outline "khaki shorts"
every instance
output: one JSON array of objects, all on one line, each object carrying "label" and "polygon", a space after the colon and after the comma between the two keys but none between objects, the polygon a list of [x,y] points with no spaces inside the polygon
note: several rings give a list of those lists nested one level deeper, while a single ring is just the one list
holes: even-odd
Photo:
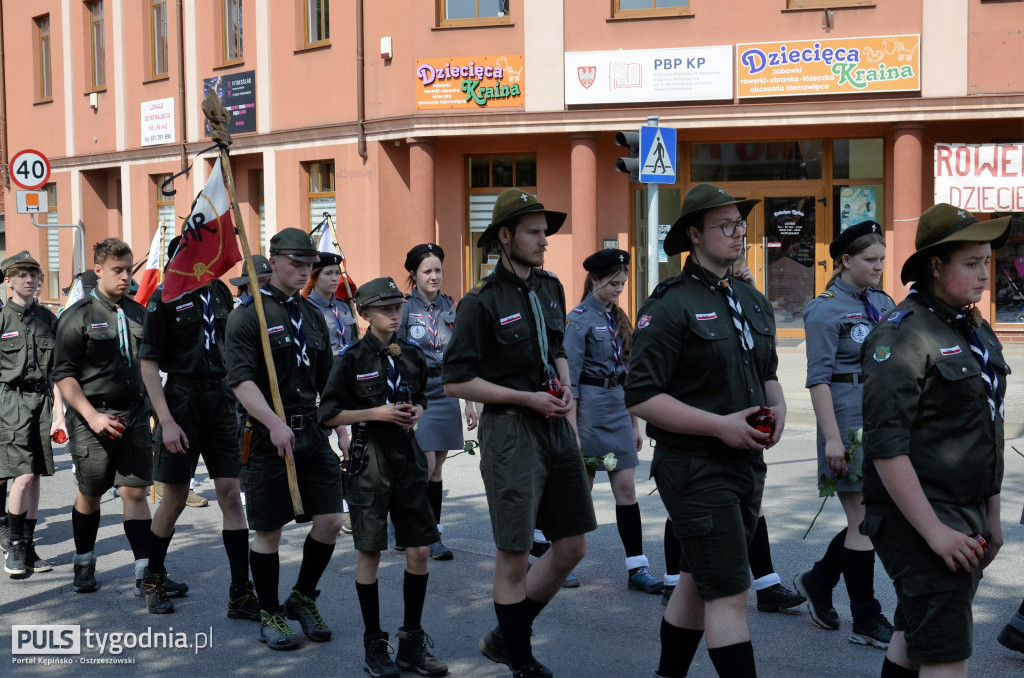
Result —
[{"label": "khaki shorts", "polygon": [[412,434],[406,434],[389,439],[371,435],[367,447],[363,470],[359,475],[347,477],[346,498],[349,504],[355,550],[375,553],[387,549],[387,520],[389,512],[395,528],[396,544],[401,547],[427,546],[439,540],[437,522],[427,496],[428,467],[425,456]]},{"label": "khaki shorts", "polygon": [[702,600],[715,600],[747,591],[751,583],[748,559],[748,548],[757,524],[766,474],[766,466],[761,455],[730,458],[702,457],[656,447],[651,470],[661,497],[672,520],[673,530],[682,545],[681,570],[692,575]]},{"label": "khaki shorts", "polygon": [[21,391],[0,385],[0,455],[0,480],[24,475],[37,474],[50,477],[54,472],[50,435],[50,429],[52,421],[52,399],[49,392]]},{"label": "khaki shorts", "polygon": [[571,427],[565,418],[548,419],[531,411],[513,409],[509,413],[484,410],[480,423],[481,459],[480,468],[485,488],[495,544],[499,549],[522,552],[531,549],[536,521],[540,518],[546,536],[552,540],[581,535],[596,529],[597,525],[586,470]]},{"label": "khaki shorts", "polygon": [[128,424],[121,437],[116,440],[95,434],[84,419],[74,409],[69,409],[66,418],[70,438],[68,448],[74,460],[79,491],[86,497],[100,497],[111,487],[145,487],[151,484],[152,474],[152,435],[150,427],[150,408],[148,398],[138,398],[130,410],[118,410],[100,409],[105,414],[126,417]]},{"label": "khaki shorts", "polygon": [[173,418],[183,432],[190,445],[184,454],[172,454],[163,444],[163,429],[158,423],[153,434],[155,450],[153,477],[156,481],[178,485],[188,484],[196,469],[201,454],[211,478],[238,478],[240,470],[240,449],[234,396],[226,382],[206,388],[176,384],[171,374],[164,389],[166,399]]}]

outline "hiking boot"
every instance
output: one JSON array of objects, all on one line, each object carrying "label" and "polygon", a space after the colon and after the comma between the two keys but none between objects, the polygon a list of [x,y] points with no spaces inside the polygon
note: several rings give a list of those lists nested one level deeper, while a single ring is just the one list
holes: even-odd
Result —
[{"label": "hiking boot", "polygon": [[840,626],[840,618],[833,605],[832,598],[832,589],[821,585],[814,576],[813,571],[809,570],[795,577],[793,581],[794,587],[808,602],[808,608],[811,618],[822,628],[828,630],[838,630]]},{"label": "hiking boot", "polygon": [[9,574],[14,575],[24,575],[26,572],[26,543],[24,539],[8,542],[8,549],[5,555],[4,562],[4,571]]},{"label": "hiking boot", "polygon": [[385,632],[364,635],[364,642],[365,654],[363,667],[373,678],[399,678],[401,674],[400,668],[390,658],[391,648],[388,642],[389,635]]},{"label": "hiking boot", "polygon": [[142,579],[142,584],[147,610],[153,614],[168,614],[174,612],[174,607],[168,597],[164,588],[164,583],[166,579],[166,572],[162,573],[152,573],[147,566],[144,571],[144,575]]},{"label": "hiking boot", "polygon": [[756,592],[757,603],[756,606],[759,611],[768,612],[776,612],[794,607],[804,602],[805,598],[799,594],[791,590],[780,583],[778,583]]},{"label": "hiking boot", "polygon": [[52,564],[45,560],[39,557],[35,549],[34,543],[34,539],[26,539],[26,549],[25,564],[27,571],[35,573],[44,572],[48,572],[52,570]]},{"label": "hiking boot", "polygon": [[861,620],[853,620],[853,631],[849,638],[850,642],[857,644],[868,645],[883,649],[887,648],[893,635],[894,629],[892,625],[883,614],[880,613],[872,617]]},{"label": "hiking boot", "polygon": [[254,592],[252,581],[248,581],[244,586],[238,586],[231,584],[229,591],[228,609],[227,616],[234,619],[245,619],[257,621],[261,620],[259,602]]},{"label": "hiking boot", "polygon": [[434,646],[432,639],[422,629],[407,631],[403,627],[398,630],[399,645],[395,662],[402,670],[414,670],[421,675],[431,677],[444,675],[448,673],[448,666],[434,657],[427,649]]},{"label": "hiking boot", "polygon": [[628,590],[638,590],[653,594],[660,593],[664,587],[664,583],[652,575],[647,567],[640,567],[634,573],[629,575],[628,580]]},{"label": "hiking boot", "polygon": [[429,557],[435,560],[444,561],[452,560],[454,556],[453,552],[439,540],[438,541],[429,545]]},{"label": "hiking boot", "polygon": [[350,512],[347,511],[343,513],[343,520],[341,529],[341,533],[348,535],[352,535],[353,531]]},{"label": "hiking boot", "polygon": [[196,508],[201,507],[205,507],[209,505],[209,501],[205,498],[197,494],[194,490],[190,489],[186,501],[186,506]]},{"label": "hiking boot", "polygon": [[560,588],[578,588],[580,585],[580,581],[571,571],[563,582]]},{"label": "hiking boot", "polygon": [[512,678],[553,678],[553,672],[539,662],[534,661],[518,669],[513,670]]},{"label": "hiking boot", "polygon": [[260,610],[260,623],[259,640],[274,650],[285,650],[295,648],[300,644],[301,640],[298,634],[288,623],[282,611],[272,614],[264,610]]},{"label": "hiking boot", "polygon": [[1019,611],[1012,616],[1010,620],[998,635],[997,639],[1000,644],[1009,649],[1019,652],[1024,653],[1024,616]]},{"label": "hiking boot", "polygon": [[673,585],[664,585],[662,592],[662,596],[661,603],[663,606],[667,606],[672,595],[676,587]]},{"label": "hiking boot", "polygon": [[98,587],[95,575],[96,563],[96,559],[92,552],[85,554],[75,554],[73,561],[74,576],[73,591],[80,593],[86,593],[95,592]]},{"label": "hiking boot", "polygon": [[478,646],[481,653],[487,658],[493,662],[507,665],[510,669],[512,666],[512,660],[507,647],[500,630],[500,627],[496,627],[490,631],[479,641]]},{"label": "hiking boot", "polygon": [[332,632],[321,617],[315,601],[321,592],[315,591],[312,597],[306,596],[297,590],[293,589],[284,606],[285,613],[288,618],[299,621],[305,635],[311,640],[317,642],[325,642],[331,640]]},{"label": "hiking boot", "polygon": [[[165,577],[164,584],[164,589],[168,598],[181,598],[190,590],[187,584],[174,581]],[[135,581],[134,595],[137,597],[143,597],[145,593],[143,586],[143,580],[142,576],[138,576]],[[139,575],[144,574],[137,566],[135,571]]]}]

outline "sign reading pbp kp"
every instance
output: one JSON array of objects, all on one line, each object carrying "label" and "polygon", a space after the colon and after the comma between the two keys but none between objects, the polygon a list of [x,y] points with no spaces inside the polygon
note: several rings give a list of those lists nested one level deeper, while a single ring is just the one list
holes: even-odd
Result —
[{"label": "sign reading pbp kp", "polygon": [[51,170],[48,159],[41,153],[27,148],[15,154],[9,164],[11,180],[20,187],[29,190],[35,190],[43,187],[49,179]]}]

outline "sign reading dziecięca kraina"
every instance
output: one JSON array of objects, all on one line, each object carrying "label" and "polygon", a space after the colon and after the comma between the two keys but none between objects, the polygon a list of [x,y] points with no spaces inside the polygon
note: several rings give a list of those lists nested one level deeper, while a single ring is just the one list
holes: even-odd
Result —
[{"label": "sign reading dzieci\u0119ca kraina", "polygon": [[524,55],[502,55],[494,56],[421,59],[416,60],[415,77],[416,108],[421,110],[440,109],[457,109],[478,110],[482,108],[519,107],[524,106]]},{"label": "sign reading dzieci\u0119ca kraina", "polygon": [[945,202],[971,212],[1024,212],[1024,144],[1017,143],[1003,144],[974,144],[936,143],[934,158],[934,195],[936,203]]}]

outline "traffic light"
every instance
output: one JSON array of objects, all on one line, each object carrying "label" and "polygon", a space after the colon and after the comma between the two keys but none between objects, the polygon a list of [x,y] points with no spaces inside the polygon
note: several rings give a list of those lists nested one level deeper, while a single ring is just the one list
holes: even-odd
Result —
[{"label": "traffic light", "polygon": [[639,151],[640,135],[638,131],[621,131],[616,133],[615,137],[615,141],[618,146],[629,148],[629,157],[620,157],[615,160],[615,167],[617,171],[629,174],[632,182],[639,182],[639,171],[640,167],[639,156]]}]

